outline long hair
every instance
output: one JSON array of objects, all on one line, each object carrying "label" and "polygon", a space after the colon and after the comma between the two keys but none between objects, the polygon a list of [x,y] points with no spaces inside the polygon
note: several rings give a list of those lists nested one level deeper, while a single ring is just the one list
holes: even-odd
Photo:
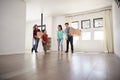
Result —
[{"label": "long hair", "polygon": [[61,31],[62,29],[62,25],[58,25],[58,28],[59,26]]},{"label": "long hair", "polygon": [[34,31],[37,25],[36,23],[33,27],[33,29]]}]

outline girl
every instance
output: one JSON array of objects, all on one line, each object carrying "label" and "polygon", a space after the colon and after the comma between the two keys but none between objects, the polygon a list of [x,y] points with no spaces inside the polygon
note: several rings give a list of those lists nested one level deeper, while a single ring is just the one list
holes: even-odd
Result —
[{"label": "girl", "polygon": [[57,37],[58,45],[58,52],[59,54],[61,49],[61,54],[63,54],[63,39],[64,31],[62,29],[62,25],[58,25]]}]

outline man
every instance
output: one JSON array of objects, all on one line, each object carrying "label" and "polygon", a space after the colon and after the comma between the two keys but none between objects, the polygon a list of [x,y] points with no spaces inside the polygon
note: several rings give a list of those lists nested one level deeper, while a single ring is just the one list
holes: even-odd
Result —
[{"label": "man", "polygon": [[66,49],[65,53],[68,53],[69,47],[69,41],[71,45],[71,52],[73,53],[74,52],[73,45],[73,37],[70,32],[71,27],[69,27],[69,23],[65,23],[66,29],[65,28],[66,38],[66,42],[67,46],[66,44]]}]

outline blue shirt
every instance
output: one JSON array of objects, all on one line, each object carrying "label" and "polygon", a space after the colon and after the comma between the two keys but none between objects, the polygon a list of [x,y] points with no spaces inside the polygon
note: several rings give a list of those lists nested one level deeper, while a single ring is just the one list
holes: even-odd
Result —
[{"label": "blue shirt", "polygon": [[57,31],[57,39],[63,39],[64,33],[64,31],[62,29],[61,31]]}]

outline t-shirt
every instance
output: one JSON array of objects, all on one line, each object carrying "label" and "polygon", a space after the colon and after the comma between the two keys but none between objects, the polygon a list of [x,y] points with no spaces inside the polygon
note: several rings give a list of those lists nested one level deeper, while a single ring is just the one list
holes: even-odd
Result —
[{"label": "t-shirt", "polygon": [[61,31],[57,31],[57,38],[59,39],[63,39],[64,33],[64,31],[62,29]]},{"label": "t-shirt", "polygon": [[47,43],[48,39],[48,35],[47,34],[43,34],[41,38],[42,38],[42,43]]},{"label": "t-shirt", "polygon": [[37,32],[41,32],[40,31],[39,29],[35,30],[33,31],[33,35],[34,39],[36,35],[37,37]]},{"label": "t-shirt", "polygon": [[66,36],[72,36],[70,33],[70,31],[71,27],[67,27],[65,30],[66,34]]}]

